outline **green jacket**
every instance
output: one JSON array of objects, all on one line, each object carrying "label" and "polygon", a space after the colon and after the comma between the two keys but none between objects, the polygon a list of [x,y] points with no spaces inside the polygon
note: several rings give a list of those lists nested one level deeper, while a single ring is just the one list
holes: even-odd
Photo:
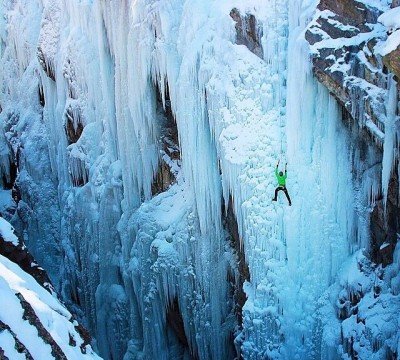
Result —
[{"label": "green jacket", "polygon": [[287,172],[286,169],[284,173],[281,177],[279,174],[278,167],[276,167],[275,174],[278,181],[279,186],[285,186],[286,184]]}]

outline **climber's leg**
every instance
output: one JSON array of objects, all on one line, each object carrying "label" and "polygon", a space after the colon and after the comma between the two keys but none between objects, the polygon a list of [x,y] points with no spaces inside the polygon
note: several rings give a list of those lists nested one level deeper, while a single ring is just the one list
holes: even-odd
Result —
[{"label": "climber's leg", "polygon": [[275,190],[275,195],[273,199],[271,200],[273,201],[277,201],[278,193],[281,189],[282,191],[282,189],[279,185]]},{"label": "climber's leg", "polygon": [[283,189],[283,190],[286,196],[289,203],[289,206],[291,206],[291,200],[287,190],[285,186]]}]

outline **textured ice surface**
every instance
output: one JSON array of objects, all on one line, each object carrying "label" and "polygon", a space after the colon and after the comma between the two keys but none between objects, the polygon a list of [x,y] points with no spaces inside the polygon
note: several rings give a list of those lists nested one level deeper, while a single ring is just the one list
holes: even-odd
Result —
[{"label": "textured ice surface", "polygon": [[[336,358],[341,353],[335,346],[342,327],[331,305],[326,313],[318,312],[327,290],[340,284],[339,270],[354,251],[368,245],[366,212],[376,181],[368,178],[355,192],[352,173],[352,148],[336,102],[312,76],[304,30],[316,7],[313,1],[252,0],[228,2],[212,1],[56,1],[20,0],[3,2],[0,9],[2,56],[1,119],[6,135],[22,148],[20,221],[27,226],[26,241],[42,265],[48,269],[75,311],[85,317],[96,339],[100,354],[106,358],[149,359],[188,358],[192,352],[202,359],[231,359],[236,346],[246,359],[281,359]],[[161,124],[157,110],[157,88],[165,109],[169,100],[177,125],[181,162],[174,170],[178,181],[166,191],[152,198],[151,185],[161,159]],[[240,329],[233,313],[230,274],[238,272],[220,211],[231,195],[250,276],[244,287],[247,296]],[[234,6],[243,14],[255,15],[263,52],[262,59],[235,42],[235,23],[229,15]],[[290,208],[281,196],[276,204],[271,201],[275,185],[274,169],[277,161],[288,162],[288,189],[294,204]],[[370,33],[348,40],[348,45],[375,36]],[[43,89],[45,104],[39,104],[38,87]],[[322,329],[324,319],[332,320],[332,326]],[[7,150],[0,163],[7,164]],[[343,45],[332,41],[331,47]]]}]

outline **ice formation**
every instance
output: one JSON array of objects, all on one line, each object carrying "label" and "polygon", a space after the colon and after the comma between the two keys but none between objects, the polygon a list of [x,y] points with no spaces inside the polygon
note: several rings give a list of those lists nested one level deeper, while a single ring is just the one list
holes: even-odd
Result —
[{"label": "ice formation", "polygon": [[[357,147],[342,120],[342,108],[313,75],[305,33],[317,7],[313,0],[255,0],[222,2],[214,0],[117,1],[83,0],[5,0],[0,7],[1,70],[0,119],[3,129],[0,140],[1,174],[10,178],[10,160],[17,159],[19,166],[17,184],[22,197],[10,219],[40,263],[46,268],[68,305],[86,322],[94,335],[99,354],[106,359],[232,359],[240,353],[244,359],[334,359],[351,355],[341,342],[341,322],[336,313],[336,299],[348,299],[361,277],[363,295],[374,290],[371,279],[379,271],[363,255],[369,246],[369,211],[380,191],[386,198],[394,161],[398,118],[395,79],[386,102],[385,134],[380,130],[385,153],[381,174],[365,169]],[[359,309],[366,317],[380,314],[378,307],[391,303],[386,314],[392,325],[374,335],[369,320],[362,328],[353,317],[346,318],[342,329],[360,343],[368,332],[367,348],[360,358],[366,359],[373,351],[380,360],[390,352],[399,354],[398,283],[398,249],[392,266],[383,272],[380,286],[387,297],[371,311],[367,298]],[[294,205],[289,208],[282,197],[276,204],[271,202],[275,186],[274,169],[278,159],[282,168],[288,162],[288,186]],[[171,173],[163,191],[154,191],[154,180],[162,169]],[[235,240],[226,221],[229,210],[234,213],[240,239]],[[242,285],[238,260],[241,256],[248,265],[249,276]],[[238,313],[233,293],[243,290],[247,299]],[[371,268],[367,275],[356,273],[360,262]],[[382,22],[392,27],[390,15],[382,15]],[[244,43],[236,44],[239,29]],[[388,10],[387,2],[381,1],[381,8]],[[250,36],[251,47],[246,46],[246,36]],[[336,26],[329,12],[325,17]]]}]

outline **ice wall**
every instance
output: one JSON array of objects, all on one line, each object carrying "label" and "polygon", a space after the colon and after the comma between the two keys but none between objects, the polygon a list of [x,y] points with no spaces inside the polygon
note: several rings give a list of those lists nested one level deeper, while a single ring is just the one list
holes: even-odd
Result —
[{"label": "ice wall", "polygon": [[[47,147],[42,150],[24,153],[34,164],[44,163],[50,168],[41,175],[52,174],[57,181],[57,196],[54,202],[55,212],[60,215],[57,239],[47,239],[49,249],[60,243],[63,251],[61,285],[62,293],[78,313],[82,310],[92,331],[99,340],[98,349],[104,357],[121,358],[127,350],[129,340],[129,351],[162,358],[172,358],[168,353],[191,352],[205,358],[230,357],[234,345],[227,345],[235,322],[229,297],[228,267],[235,267],[230,248],[226,249],[227,235],[221,226],[221,188],[215,148],[210,134],[204,98],[195,75],[189,87],[176,84],[179,62],[175,44],[168,50],[155,35],[164,36],[162,23],[168,19],[180,21],[176,14],[182,6],[177,2],[164,9],[158,4],[84,2],[39,2],[35,3],[5,3],[1,11],[7,16],[16,16],[24,7],[37,9],[32,14],[32,29],[17,29],[29,35],[37,45],[27,52],[26,61],[35,73],[25,71],[24,65],[18,63],[21,78],[32,85],[31,97],[41,95],[24,108],[18,107],[18,101],[27,95],[12,91],[15,84],[11,73],[5,73],[6,92],[13,94],[4,100],[4,123],[10,122],[6,110],[11,109],[19,114],[35,110],[36,124],[44,124],[41,134],[47,138]],[[141,245],[139,228],[145,227],[149,218],[134,214],[141,203],[151,198],[151,183],[159,161],[160,122],[156,109],[156,82],[165,105],[166,80],[175,84],[169,90],[173,111],[178,104],[176,92],[180,92],[180,116],[176,115],[179,126],[180,143],[185,155],[199,154],[192,160],[189,156],[182,164],[189,185],[184,186],[187,202],[185,216],[177,216],[177,225],[186,230],[193,222],[193,234],[181,236],[189,244],[178,248],[182,266],[193,266],[188,279],[183,276],[182,285],[175,289],[176,274],[163,274],[156,285],[151,281],[155,276],[146,276],[150,241]],[[167,305],[177,300],[183,316],[188,344],[183,346],[166,324]],[[12,36],[13,17],[2,34],[12,62],[19,59],[19,45]],[[192,59],[188,50],[188,64],[180,81],[184,84],[191,76]],[[164,26],[170,41],[176,43],[178,36],[171,23]],[[27,207],[36,213],[47,208],[26,199]],[[136,259],[141,265],[139,272],[144,272],[144,279],[140,280],[131,265]],[[60,265],[60,261],[53,257],[42,260],[43,266]],[[145,301],[150,284],[156,294],[154,303]],[[147,228],[146,240],[158,233],[156,229]],[[27,139],[19,149],[37,135],[34,131],[26,133]],[[160,341],[164,341],[163,351],[154,352]],[[156,322],[158,329],[152,336],[148,331]],[[221,279],[221,286],[213,286],[211,279]],[[51,218],[43,215],[41,224],[46,224]],[[137,216],[143,224],[132,226]],[[204,106],[199,106],[195,97],[197,93]],[[40,251],[32,239],[32,251]],[[187,308],[193,308],[194,315],[187,315]],[[154,317],[145,316],[153,308]],[[160,54],[153,54],[158,43]],[[28,189],[22,188],[23,194],[29,194]],[[164,287],[173,289],[164,294]],[[31,19],[25,13],[26,23]]]},{"label": "ice wall", "polygon": [[[27,244],[32,248],[37,260],[45,266],[55,283],[59,283],[60,264],[62,256],[61,252],[60,229],[60,215],[58,207],[57,184],[57,179],[50,162],[48,151],[49,144],[47,136],[46,125],[43,121],[38,92],[40,85],[36,57],[37,38],[40,25],[42,8],[40,4],[28,2],[14,3],[10,1],[4,1],[0,7],[1,26],[0,30],[1,44],[1,110],[0,114],[3,132],[2,136],[7,140],[7,146],[3,151],[8,151],[8,158],[20,164],[18,180],[18,187],[22,190],[23,196],[19,206],[19,210],[12,219],[19,234],[23,234]],[[4,176],[9,177],[7,166],[3,165],[3,169],[7,170]]]},{"label": "ice wall", "polygon": [[[229,359],[240,353],[244,359],[335,358],[334,349],[326,344],[320,298],[337,279],[338,270],[354,251],[366,245],[368,238],[368,194],[370,182],[356,190],[352,172],[355,151],[342,121],[341,111],[326,89],[318,85],[311,72],[304,32],[315,8],[314,2],[295,0],[256,0],[223,2],[186,0],[146,1],[28,1],[4,1],[0,8],[2,61],[1,118],[7,142],[15,145],[13,156],[20,152],[18,184],[22,194],[15,221],[26,234],[26,243],[57,282],[70,306],[86,320],[97,340],[97,349],[104,358],[147,359],[197,358],[202,359]],[[238,283],[237,258],[222,219],[231,197],[250,280],[243,285],[247,298],[242,310],[242,325],[235,319],[233,292]],[[275,185],[274,168],[279,159],[281,168],[288,162],[288,189],[294,205],[289,207],[281,193],[278,203],[271,202]],[[251,19],[259,50],[236,44],[235,16]],[[162,139],[167,116],[174,118],[178,137],[179,160],[169,157]],[[168,165],[176,182],[155,197],[151,185],[161,163]]]}]

